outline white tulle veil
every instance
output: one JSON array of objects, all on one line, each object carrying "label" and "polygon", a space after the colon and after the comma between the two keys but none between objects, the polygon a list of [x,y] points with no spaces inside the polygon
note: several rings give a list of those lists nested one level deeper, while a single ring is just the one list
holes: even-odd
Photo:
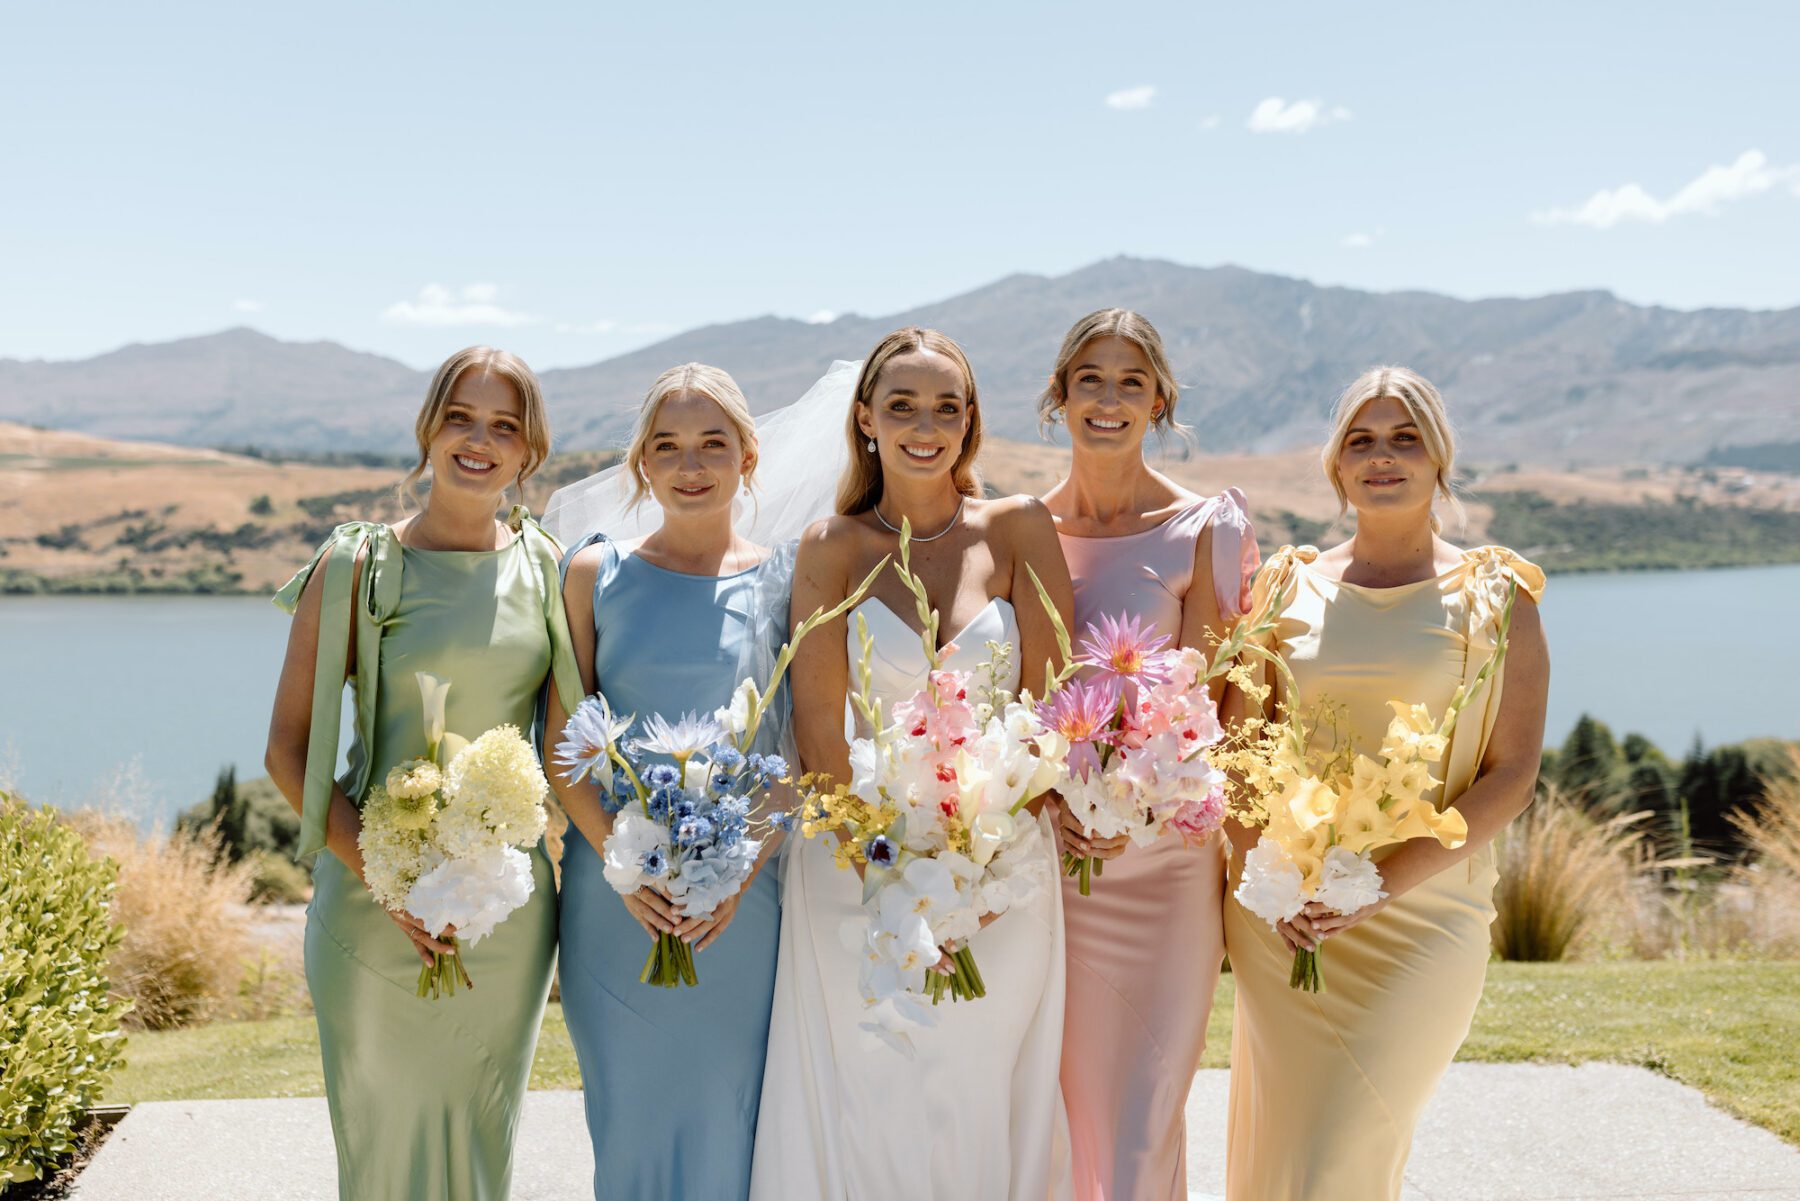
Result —
[{"label": "white tulle veil", "polygon": [[[794,403],[761,415],[756,422],[759,457],[755,488],[743,490],[735,502],[737,530],[754,543],[774,548],[798,537],[810,523],[834,512],[836,489],[850,457],[843,427],[862,363],[839,360]],[[661,523],[661,513],[653,499],[633,505],[631,483],[622,462],[552,493],[541,521],[566,546],[596,532],[616,541],[630,540],[649,533]]]}]

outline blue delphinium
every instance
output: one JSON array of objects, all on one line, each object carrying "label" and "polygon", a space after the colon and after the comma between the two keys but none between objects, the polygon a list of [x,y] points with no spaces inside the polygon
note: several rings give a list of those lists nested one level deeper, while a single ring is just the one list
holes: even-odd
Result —
[{"label": "blue delphinium", "polygon": [[714,823],[706,817],[695,813],[679,819],[675,827],[675,842],[678,847],[689,849],[712,840],[715,832]]},{"label": "blue delphinium", "polygon": [[736,789],[739,782],[738,777],[728,771],[716,770],[709,784],[714,792],[727,795]]},{"label": "blue delphinium", "polygon": [[712,761],[716,767],[729,771],[735,771],[744,761],[744,756],[736,748],[729,743],[723,743],[714,747],[711,753]]},{"label": "blue delphinium", "polygon": [[673,764],[658,762],[649,766],[643,773],[643,782],[649,789],[670,788],[678,788],[681,782],[680,774]]},{"label": "blue delphinium", "polygon": [[668,866],[665,852],[661,846],[653,846],[644,852],[640,859],[640,865],[645,874],[653,878],[662,877]]},{"label": "blue delphinium", "polygon": [[789,811],[777,811],[770,814],[767,819],[770,828],[786,832],[792,830],[795,825],[795,818]]}]

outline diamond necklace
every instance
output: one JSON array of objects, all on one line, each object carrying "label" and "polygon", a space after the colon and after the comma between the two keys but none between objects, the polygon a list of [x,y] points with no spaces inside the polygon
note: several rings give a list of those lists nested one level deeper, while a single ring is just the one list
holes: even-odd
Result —
[{"label": "diamond necklace", "polygon": [[[928,536],[911,535],[910,541],[914,543],[925,543],[939,539],[949,532],[958,522],[965,506],[967,497],[961,497],[953,516],[943,529],[935,534]],[[891,523],[880,513],[878,505],[874,505],[871,509],[880,524],[898,536],[903,531]]]}]

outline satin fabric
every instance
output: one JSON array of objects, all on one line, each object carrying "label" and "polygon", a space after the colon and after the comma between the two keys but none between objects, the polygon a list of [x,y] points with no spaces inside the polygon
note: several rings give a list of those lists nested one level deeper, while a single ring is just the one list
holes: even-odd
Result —
[{"label": "satin fabric", "polygon": [[[1048,886],[1031,905],[1009,910],[970,940],[989,993],[979,1000],[940,1004],[937,1026],[913,1033],[916,1056],[910,1060],[858,1027],[863,1018],[857,953],[843,935],[863,918],[860,881],[853,871],[837,869],[828,847],[812,839],[796,847],[786,872],[781,949],[751,1193],[756,1201],[1038,1201],[1069,1196],[1067,1130],[1057,1085],[1064,996],[1060,890]],[[870,599],[852,613],[850,654],[854,663],[856,618],[863,617],[874,640],[875,691],[889,707],[922,687],[927,664],[919,636],[879,600]],[[996,597],[955,639],[949,667],[968,668],[987,660],[987,641],[1019,643],[1012,604]],[[1046,859],[1052,855],[1048,822],[1042,818]]]},{"label": "satin fabric", "polygon": [[[1267,924],[1228,899],[1225,914],[1227,945],[1237,986],[1230,1090],[1227,1183],[1229,1201],[1393,1201],[1399,1197],[1415,1124],[1468,1030],[1485,979],[1496,875],[1490,846],[1395,898],[1375,916],[1328,940],[1320,954],[1324,991],[1312,994],[1287,987],[1293,954]],[[1542,593],[1543,573],[1498,548],[1481,548],[1443,576],[1395,588],[1366,588],[1327,579],[1291,550],[1272,559],[1258,585],[1291,591],[1278,631],[1279,650],[1294,672],[1302,711],[1327,701],[1340,707],[1341,731],[1359,752],[1377,756],[1394,700],[1427,705],[1440,717],[1458,688],[1470,684],[1491,649],[1504,592],[1516,583],[1522,596]],[[1474,778],[1498,709],[1503,673],[1465,709],[1443,763],[1443,804],[1452,804]]]},{"label": "satin fabric", "polygon": [[[501,1201],[508,1193],[517,1125],[548,990],[554,949],[556,901],[550,866],[540,846],[532,851],[534,894],[463,957],[476,988],[434,1001],[414,995],[420,964],[412,945],[351,872],[328,850],[318,856],[305,939],[306,974],[315,1009],[338,1164],[340,1197],[350,1201]],[[424,670],[451,681],[446,710],[446,729],[470,738],[506,722],[529,732],[537,696],[555,657],[560,688],[574,671],[573,658],[557,655],[550,623],[561,623],[560,593],[546,586],[545,571],[555,571],[554,543],[526,523],[508,547],[484,552],[425,551],[402,547],[386,527],[342,527],[328,545],[347,549],[346,561],[365,538],[378,545],[365,560],[356,681],[360,719],[345,788],[383,777],[390,766],[426,753],[422,701],[414,673]],[[321,656],[342,665],[345,630],[321,629]],[[318,559],[284,589],[280,599],[297,598]],[[335,730],[338,691],[330,692],[331,721]]]},{"label": "satin fabric", "polygon": [[[1129,844],[1082,897],[1075,879],[1062,880],[1067,950],[1067,992],[1060,1078],[1072,1141],[1075,1194],[1081,1201],[1185,1201],[1187,1190],[1185,1102],[1201,1057],[1225,947],[1221,911],[1225,865],[1222,836],[1194,847],[1172,834],[1148,846]],[[1104,616],[1134,616],[1178,644],[1185,601],[1193,583],[1197,540],[1211,526],[1210,582],[1223,617],[1233,620],[1245,610],[1259,555],[1243,495],[1231,489],[1188,506],[1157,526],[1136,534],[1108,538],[1060,537],[1074,583],[1076,630]]]},{"label": "satin fabric", "polygon": [[[601,855],[573,826],[564,849],[560,926],[563,1009],[581,1069],[588,1127],[594,1146],[594,1197],[740,1199],[747,1196],[774,983],[780,909],[776,871],[766,867],[747,888],[725,933],[695,957],[698,985],[669,989],[642,984],[638,978],[652,941],[603,877]],[[604,541],[593,606],[596,631],[595,672],[600,692],[620,715],[679,717],[684,712],[710,713],[728,703],[746,665],[760,658],[746,643],[760,635],[772,660],[785,628],[791,554],[780,552],[754,569],[719,578],[670,572]],[[758,732],[757,749],[767,754],[778,747],[788,711],[785,691],[779,694]],[[652,1097],[675,1097],[674,1105],[647,1101]],[[760,620],[771,605],[780,620]]]}]

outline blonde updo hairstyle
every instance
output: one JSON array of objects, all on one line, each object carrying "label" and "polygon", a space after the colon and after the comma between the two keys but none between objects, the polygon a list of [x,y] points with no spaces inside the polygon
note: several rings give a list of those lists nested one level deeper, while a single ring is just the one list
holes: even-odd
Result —
[{"label": "blonde updo hairstyle", "polygon": [[938,331],[915,326],[897,330],[884,337],[868,355],[856,384],[845,428],[851,457],[838,487],[837,512],[848,516],[872,509],[882,497],[883,481],[878,450],[870,450],[857,418],[861,409],[872,409],[881,371],[894,357],[915,352],[937,353],[951,360],[962,375],[968,405],[969,425],[961,449],[950,468],[955,491],[969,497],[981,496],[981,485],[975,462],[984,433],[974,373],[964,350],[953,339]]},{"label": "blonde updo hairstyle", "polygon": [[750,463],[741,480],[746,490],[752,486],[757,463],[758,445],[755,422],[743,393],[731,375],[722,368],[691,362],[667,370],[656,378],[642,403],[625,455],[626,475],[631,487],[630,504],[635,507],[651,494],[643,466],[646,450],[654,432],[658,414],[664,401],[679,394],[690,393],[710,399],[720,407],[750,456]]},{"label": "blonde updo hairstyle", "polygon": [[1050,426],[1061,421],[1067,400],[1067,376],[1083,349],[1096,338],[1117,337],[1134,345],[1142,352],[1154,375],[1156,392],[1164,406],[1151,423],[1159,433],[1173,432],[1184,437],[1190,434],[1189,428],[1177,423],[1174,416],[1179,390],[1160,334],[1149,320],[1133,310],[1116,307],[1095,311],[1077,320],[1064,337],[1047,385],[1038,400],[1039,429],[1046,432]]},{"label": "blonde updo hairstyle", "polygon": [[[1382,365],[1364,372],[1340,395],[1334,407],[1331,431],[1321,454],[1322,467],[1340,500],[1339,521],[1347,514],[1349,503],[1337,466],[1346,439],[1364,405],[1381,398],[1392,398],[1400,403],[1419,432],[1425,448],[1437,470],[1434,490],[1444,498],[1461,523],[1466,517],[1462,504],[1453,493],[1455,437],[1441,394],[1429,381],[1405,366]],[[1441,530],[1441,522],[1434,511],[1431,520],[1433,532]]]},{"label": "blonde updo hairstyle", "polygon": [[527,459],[513,483],[520,486],[547,460],[551,450],[551,435],[542,391],[537,377],[521,358],[509,352],[486,346],[472,346],[453,354],[437,369],[415,422],[415,434],[420,460],[398,486],[402,499],[423,505],[417,486],[428,468],[430,445],[445,423],[447,406],[459,381],[469,372],[497,375],[511,383],[519,401],[522,430],[527,447]]}]

